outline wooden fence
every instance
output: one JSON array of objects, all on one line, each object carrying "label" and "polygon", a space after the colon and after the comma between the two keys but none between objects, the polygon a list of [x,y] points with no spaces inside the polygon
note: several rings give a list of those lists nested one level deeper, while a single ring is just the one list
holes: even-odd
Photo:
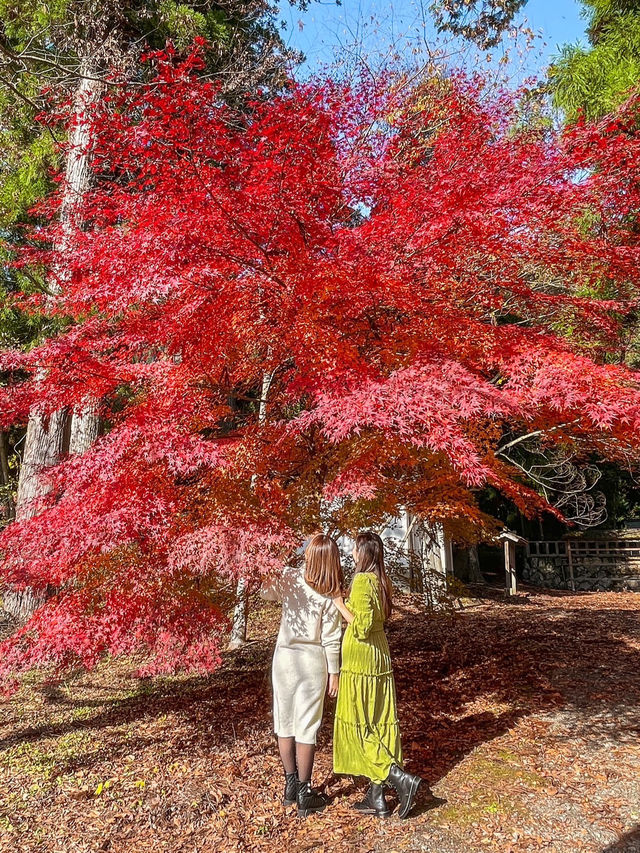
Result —
[{"label": "wooden fence", "polygon": [[[527,542],[526,549],[527,562],[533,579],[536,572],[550,574],[553,570],[566,586],[573,590],[577,588],[610,588],[618,581],[624,583],[631,581],[633,589],[640,585],[640,537],[618,535],[594,539],[568,538],[561,540],[531,540]],[[598,580],[608,582],[596,584]]]}]

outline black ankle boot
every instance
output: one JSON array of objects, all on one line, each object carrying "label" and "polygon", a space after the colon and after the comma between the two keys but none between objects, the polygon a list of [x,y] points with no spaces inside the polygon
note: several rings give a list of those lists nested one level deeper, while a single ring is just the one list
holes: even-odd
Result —
[{"label": "black ankle boot", "polygon": [[385,799],[383,785],[371,782],[363,800],[354,804],[353,808],[363,814],[374,814],[381,818],[386,818],[390,816],[391,812]]},{"label": "black ankle boot", "polygon": [[301,782],[298,785],[297,797],[298,815],[304,817],[312,813],[319,812],[325,809],[327,802],[324,797],[312,789],[310,781]]},{"label": "black ankle boot", "polygon": [[386,783],[395,788],[400,801],[400,805],[398,815],[401,819],[407,817],[414,803],[414,799],[418,789],[422,781],[419,777],[406,772],[394,764],[391,768]]},{"label": "black ankle boot", "polygon": [[285,785],[283,799],[283,803],[285,806],[289,806],[297,802],[298,784],[299,786],[297,770],[294,772],[289,774],[285,773]]}]

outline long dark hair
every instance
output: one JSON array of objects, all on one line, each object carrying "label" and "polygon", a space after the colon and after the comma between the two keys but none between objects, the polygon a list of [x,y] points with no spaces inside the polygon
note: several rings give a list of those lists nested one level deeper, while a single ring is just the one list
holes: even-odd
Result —
[{"label": "long dark hair", "polygon": [[355,573],[366,572],[371,572],[375,574],[379,581],[382,609],[384,620],[388,619],[392,611],[393,604],[392,599],[392,585],[386,572],[384,560],[384,548],[381,536],[371,531],[366,531],[358,534],[355,541],[356,557]]}]

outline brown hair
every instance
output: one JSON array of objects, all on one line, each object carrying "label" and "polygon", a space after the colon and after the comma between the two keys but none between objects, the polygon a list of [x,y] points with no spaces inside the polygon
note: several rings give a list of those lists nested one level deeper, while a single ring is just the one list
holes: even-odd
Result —
[{"label": "brown hair", "polygon": [[384,560],[384,547],[381,537],[373,532],[367,531],[358,534],[355,541],[356,555],[356,562],[355,569],[356,573],[365,572],[370,572],[375,574],[379,581],[382,611],[385,621],[391,614],[393,605],[392,600],[392,585],[386,572]]},{"label": "brown hair", "polygon": [[343,581],[343,576],[338,546],[332,538],[327,535],[320,533],[313,536],[308,544],[304,554],[305,560],[305,580],[314,590],[322,595],[334,597],[340,594]]}]

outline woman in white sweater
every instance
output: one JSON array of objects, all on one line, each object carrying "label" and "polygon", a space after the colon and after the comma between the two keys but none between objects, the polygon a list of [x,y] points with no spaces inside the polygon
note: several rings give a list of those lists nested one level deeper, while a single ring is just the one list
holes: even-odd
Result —
[{"label": "woman in white sweater", "polygon": [[299,815],[324,810],[327,801],[311,788],[311,781],[317,732],[321,723],[325,692],[333,697],[337,696],[341,635],[341,617],[332,600],[341,591],[342,579],[339,550],[335,542],[325,534],[315,534],[305,549],[304,566],[287,567],[281,577],[262,587],[262,595],[269,600],[282,601],[282,617],[272,665],[274,727],[285,774],[284,804],[290,805],[297,801]]}]

